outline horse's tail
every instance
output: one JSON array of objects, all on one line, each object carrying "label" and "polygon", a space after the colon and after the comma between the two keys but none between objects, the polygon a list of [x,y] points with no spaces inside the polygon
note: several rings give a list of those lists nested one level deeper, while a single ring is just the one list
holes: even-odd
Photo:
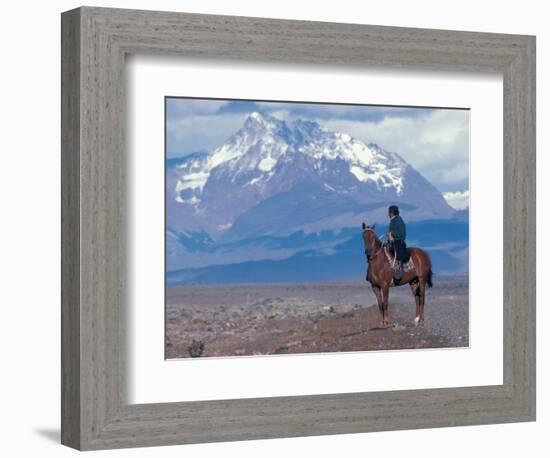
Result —
[{"label": "horse's tail", "polygon": [[433,287],[432,277],[433,273],[431,267],[428,271],[427,276],[427,284],[429,288]]}]

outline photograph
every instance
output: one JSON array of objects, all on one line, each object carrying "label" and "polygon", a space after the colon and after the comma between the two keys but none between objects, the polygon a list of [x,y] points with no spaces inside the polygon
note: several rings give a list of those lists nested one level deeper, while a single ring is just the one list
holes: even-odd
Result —
[{"label": "photograph", "polygon": [[165,98],[165,183],[166,187],[165,226],[166,272],[165,359],[463,347],[469,346],[469,115],[468,109],[194,98],[170,96]]}]

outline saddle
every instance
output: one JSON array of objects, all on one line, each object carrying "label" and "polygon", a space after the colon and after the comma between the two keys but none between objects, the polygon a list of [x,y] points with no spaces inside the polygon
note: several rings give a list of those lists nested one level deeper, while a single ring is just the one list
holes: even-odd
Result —
[{"label": "saddle", "polygon": [[[386,244],[383,248],[387,259],[391,267],[394,272],[399,269],[399,263],[394,247],[390,244]],[[410,255],[410,251],[411,250],[407,249],[407,256],[406,261],[403,261],[403,272],[407,272],[415,269],[415,266],[411,256]]]}]

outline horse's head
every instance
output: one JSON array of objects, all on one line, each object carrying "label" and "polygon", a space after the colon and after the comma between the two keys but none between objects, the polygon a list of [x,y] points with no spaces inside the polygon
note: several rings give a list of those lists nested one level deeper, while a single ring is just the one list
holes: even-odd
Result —
[{"label": "horse's head", "polygon": [[362,233],[364,243],[365,253],[368,259],[373,255],[376,250],[380,248],[381,243],[375,232],[376,223],[371,226],[367,225],[363,222],[362,226],[363,234]]}]

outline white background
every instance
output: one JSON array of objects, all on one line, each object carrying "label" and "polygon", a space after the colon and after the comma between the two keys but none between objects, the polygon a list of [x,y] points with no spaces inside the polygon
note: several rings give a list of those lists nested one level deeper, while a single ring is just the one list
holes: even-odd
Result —
[{"label": "white background", "polygon": [[[502,384],[502,225],[493,229],[491,250],[496,262],[485,263],[486,227],[502,220],[502,76],[432,72],[420,72],[373,69],[352,71],[348,68],[304,66],[270,66],[167,58],[134,56],[127,63],[129,107],[128,125],[130,168],[130,254],[130,368],[131,395],[129,401],[135,403],[184,401],[352,392]],[[411,351],[389,351],[253,357],[164,360],[164,309],[158,305],[164,302],[164,157],[162,153],[164,146],[164,98],[166,94],[258,99],[388,104],[393,105],[471,107],[471,165],[470,188],[473,196],[470,214],[470,348]],[[217,81],[226,81],[222,88]]]},{"label": "white background", "polygon": [[[29,1],[4,4],[0,29],[2,48],[2,70],[0,74],[2,95],[0,191],[2,223],[0,227],[0,285],[2,289],[0,346],[3,363],[0,394],[2,439],[0,449],[5,456],[69,456],[77,453],[57,445],[59,433],[60,313],[59,206],[59,12],[79,5],[71,1],[38,2]],[[274,2],[206,0],[170,1],[97,1],[96,5],[195,12],[287,18],[514,33],[536,34],[538,53],[537,71],[538,89],[537,105],[538,175],[538,235],[541,242],[550,222],[543,211],[543,198],[549,193],[548,166],[548,135],[542,129],[550,123],[548,86],[550,59],[550,32],[543,2],[531,0],[520,2],[483,2],[467,0],[445,4],[435,1],[360,2],[349,0],[334,2],[278,0]],[[97,456],[145,456],[230,457],[285,456],[314,455],[321,457],[372,455],[419,457],[458,457],[487,455],[504,457],[547,456],[550,446],[548,438],[550,403],[547,390],[550,365],[548,360],[549,334],[548,294],[541,285],[549,269],[541,261],[550,257],[547,243],[540,246],[537,262],[539,275],[537,323],[538,335],[538,419],[537,423],[481,426],[427,430],[244,442],[100,452]]]}]

